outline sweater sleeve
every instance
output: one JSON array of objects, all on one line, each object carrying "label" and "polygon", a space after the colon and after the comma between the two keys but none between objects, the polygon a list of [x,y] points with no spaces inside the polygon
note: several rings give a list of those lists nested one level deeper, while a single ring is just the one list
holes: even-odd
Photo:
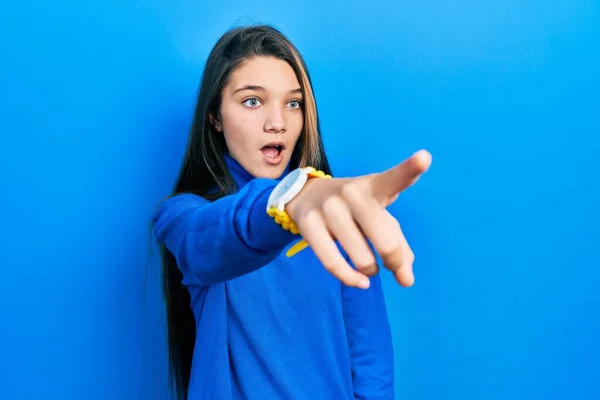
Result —
[{"label": "sweater sleeve", "polygon": [[392,339],[381,279],[379,274],[370,277],[371,286],[366,290],[343,285],[343,310],[350,354],[354,395],[354,399],[385,400],[394,400],[394,360]]},{"label": "sweater sleeve", "polygon": [[199,196],[191,194],[180,194],[162,201],[158,206],[152,217],[155,237],[173,254],[182,273],[186,284],[208,285],[226,281],[253,271],[267,264],[277,257],[285,247],[298,237],[280,227],[266,212],[267,199],[278,181],[261,178],[250,182],[235,194],[210,202]]}]

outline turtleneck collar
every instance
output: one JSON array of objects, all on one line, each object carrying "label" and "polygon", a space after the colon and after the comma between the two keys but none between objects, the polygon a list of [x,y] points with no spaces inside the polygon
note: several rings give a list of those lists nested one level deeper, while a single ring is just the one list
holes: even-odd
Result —
[{"label": "turtleneck collar", "polygon": [[[231,157],[227,151],[224,155],[225,162],[233,178],[235,183],[238,190],[254,179],[256,178],[251,174],[236,160]],[[288,164],[282,174],[276,180],[280,181],[284,177],[289,173],[289,164]]]}]

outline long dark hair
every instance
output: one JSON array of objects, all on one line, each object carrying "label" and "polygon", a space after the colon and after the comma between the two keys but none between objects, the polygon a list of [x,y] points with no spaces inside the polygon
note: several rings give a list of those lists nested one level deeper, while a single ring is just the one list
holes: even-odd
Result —
[{"label": "long dark hair", "polygon": [[[209,119],[209,115],[219,115],[222,88],[226,85],[231,74],[243,61],[260,56],[270,56],[286,61],[294,70],[303,92],[304,104],[304,123],[302,132],[291,157],[290,168],[309,165],[331,174],[321,137],[316,103],[310,77],[304,61],[295,46],[277,29],[266,25],[232,28],[218,40],[211,52],[205,65],[186,151],[179,175],[172,194],[193,193],[212,201],[232,193],[234,189],[233,180],[224,161],[226,146],[223,134],[215,130]],[[189,291],[182,283],[182,274],[177,265],[174,257],[163,244],[159,244],[162,262],[162,287],[166,305],[168,346],[170,367],[169,371],[170,381],[178,399],[187,399],[196,334],[196,322],[191,308]]]}]

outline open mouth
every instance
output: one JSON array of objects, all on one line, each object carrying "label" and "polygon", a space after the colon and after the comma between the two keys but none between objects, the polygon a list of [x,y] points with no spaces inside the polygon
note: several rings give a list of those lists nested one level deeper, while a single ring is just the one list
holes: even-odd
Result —
[{"label": "open mouth", "polygon": [[282,143],[270,143],[266,145],[261,149],[261,150],[265,156],[269,158],[274,159],[278,158],[281,154],[285,147]]}]

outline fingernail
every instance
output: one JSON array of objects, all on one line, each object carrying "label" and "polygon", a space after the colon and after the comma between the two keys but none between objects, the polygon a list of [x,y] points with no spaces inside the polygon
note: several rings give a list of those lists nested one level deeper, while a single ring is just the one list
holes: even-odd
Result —
[{"label": "fingernail", "polygon": [[362,278],[359,282],[359,287],[363,289],[368,289],[370,286],[370,280],[367,278]]}]

